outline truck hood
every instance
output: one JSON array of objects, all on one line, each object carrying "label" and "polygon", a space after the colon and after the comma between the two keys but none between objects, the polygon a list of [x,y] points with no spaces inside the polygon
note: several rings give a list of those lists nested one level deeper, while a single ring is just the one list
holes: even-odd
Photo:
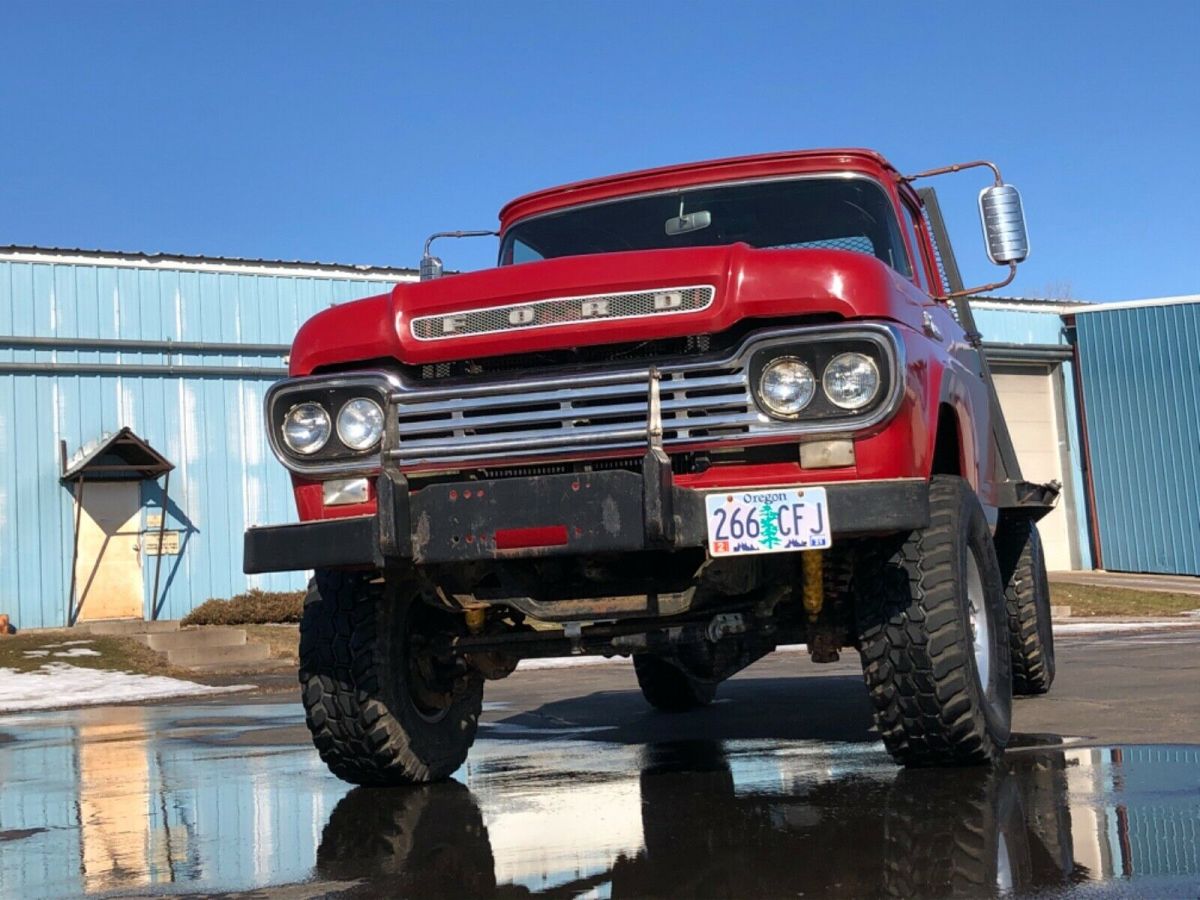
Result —
[{"label": "truck hood", "polygon": [[[396,286],[391,293],[339,305],[317,314],[302,326],[293,344],[289,370],[294,376],[359,362],[391,359],[416,364],[721,332],[741,320],[821,315],[850,319],[894,320],[920,328],[922,305],[930,301],[909,281],[870,255],[848,251],[754,249],[743,243],[728,246],[599,254],[526,263]],[[698,287],[709,300],[682,311],[671,307],[673,291]],[[579,313],[581,303],[609,297],[613,314]],[[643,303],[631,315],[623,315],[624,298],[640,293]],[[655,312],[645,306],[656,294],[666,297]],[[536,311],[553,307],[553,316]],[[470,314],[491,310],[485,318]]]}]

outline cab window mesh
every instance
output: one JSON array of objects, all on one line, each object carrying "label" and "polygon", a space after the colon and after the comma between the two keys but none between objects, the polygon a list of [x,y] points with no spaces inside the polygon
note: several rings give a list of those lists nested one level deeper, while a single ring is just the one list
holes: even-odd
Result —
[{"label": "cab window mesh", "polygon": [[773,245],[764,249],[827,249],[859,252],[874,256],[876,251],[870,239],[864,235],[852,235],[850,236],[810,241],[789,243]]},{"label": "cab window mesh", "polygon": [[940,280],[944,290],[948,291],[951,289],[949,280],[944,266],[942,253],[937,241],[933,227],[926,209],[923,206],[921,212],[923,218],[926,231],[929,237],[930,243],[933,249],[937,269]]}]

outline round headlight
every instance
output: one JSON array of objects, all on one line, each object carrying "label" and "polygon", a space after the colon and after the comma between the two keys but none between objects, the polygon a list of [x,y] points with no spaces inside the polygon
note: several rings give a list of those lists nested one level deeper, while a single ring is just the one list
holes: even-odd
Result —
[{"label": "round headlight", "polygon": [[880,387],[880,378],[878,368],[873,359],[863,354],[848,351],[833,358],[826,368],[823,377],[824,390],[830,401],[840,408],[848,410],[859,410],[875,399]]},{"label": "round headlight", "polygon": [[282,427],[282,434],[285,444],[294,452],[305,455],[310,455],[320,450],[327,443],[331,430],[330,414],[319,404],[314,402],[305,402],[292,407],[285,416]]},{"label": "round headlight", "polygon": [[810,403],[815,393],[815,379],[811,370],[799,360],[793,357],[779,357],[765,366],[760,377],[758,388],[759,400],[769,413],[782,417],[794,417]]},{"label": "round headlight", "polygon": [[359,451],[370,449],[380,441],[384,428],[384,414],[378,403],[368,398],[356,398],[349,401],[342,407],[337,420],[337,432],[339,440],[348,448]]}]

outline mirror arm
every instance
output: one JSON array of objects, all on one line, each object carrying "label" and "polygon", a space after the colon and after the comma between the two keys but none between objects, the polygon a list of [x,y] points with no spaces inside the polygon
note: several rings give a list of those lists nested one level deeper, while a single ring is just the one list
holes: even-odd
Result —
[{"label": "mirror arm", "polygon": [[977,286],[971,288],[954,291],[940,295],[935,299],[946,301],[951,299],[970,296],[974,294],[993,290],[1007,286],[1014,280],[1017,270],[1017,262],[1008,262],[1009,274],[1004,280]]},{"label": "mirror arm", "polygon": [[443,238],[460,238],[494,236],[498,236],[498,232],[491,230],[457,230],[449,231],[437,232],[431,235],[426,239],[423,250],[423,256],[428,256],[432,242],[436,239]]},{"label": "mirror arm", "polygon": [[992,162],[985,160],[977,160],[969,162],[955,164],[932,169],[905,176],[900,176],[900,180],[910,182],[918,179],[959,172],[966,169],[978,167],[986,167],[992,171],[996,186],[1002,186],[1003,182],[999,168]]}]

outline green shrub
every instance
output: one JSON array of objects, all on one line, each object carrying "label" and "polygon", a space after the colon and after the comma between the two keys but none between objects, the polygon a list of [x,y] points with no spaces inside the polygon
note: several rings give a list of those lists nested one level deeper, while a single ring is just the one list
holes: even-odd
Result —
[{"label": "green shrub", "polygon": [[230,625],[295,623],[300,621],[305,591],[283,592],[270,592],[252,589],[229,599],[210,599],[194,609],[182,621],[182,625]]}]

